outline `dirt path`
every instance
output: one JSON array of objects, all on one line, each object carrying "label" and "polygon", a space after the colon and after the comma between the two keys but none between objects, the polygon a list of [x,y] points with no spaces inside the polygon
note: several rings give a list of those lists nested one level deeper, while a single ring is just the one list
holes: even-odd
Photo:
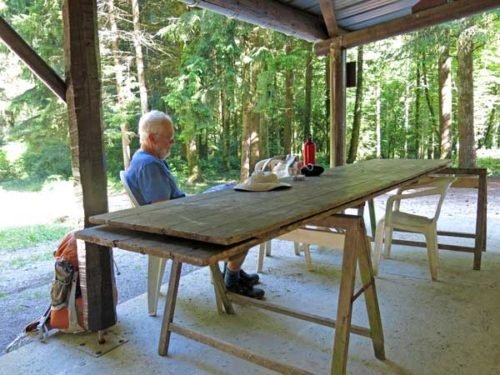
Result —
[{"label": "dirt path", "polygon": [[[2,314],[0,321],[0,356],[3,350],[22,330],[25,325],[40,316],[49,305],[49,297],[50,283],[53,277],[53,260],[49,257],[57,245],[57,240],[34,247],[18,250],[13,252],[0,249],[0,310]],[[74,224],[74,228],[78,227],[74,218],[78,214],[79,206],[74,203],[71,189],[63,184],[39,193],[21,193],[0,191],[0,207],[10,215],[1,214],[0,227],[47,223],[65,221]],[[120,273],[116,277],[120,303],[145,292],[147,280],[147,258],[141,255],[123,251],[115,251],[114,257]],[[452,189],[446,199],[440,223],[454,227],[465,220],[473,223],[476,208],[475,204],[476,194],[473,190]],[[488,189],[488,209],[489,231],[497,231],[500,224],[500,179],[490,179]],[[112,211],[129,207],[128,199],[122,193],[110,196],[109,204]],[[386,200],[382,197],[376,201],[378,215],[382,214]],[[423,201],[413,207],[415,209],[425,209],[429,202]],[[500,244],[488,243],[488,249],[500,250]],[[184,273],[192,272],[193,267],[185,267]],[[168,272],[165,273],[164,282],[168,281]],[[253,269],[254,265],[249,265],[249,270]],[[52,202],[58,202],[57,206]],[[144,311],[146,317],[146,305]]]}]

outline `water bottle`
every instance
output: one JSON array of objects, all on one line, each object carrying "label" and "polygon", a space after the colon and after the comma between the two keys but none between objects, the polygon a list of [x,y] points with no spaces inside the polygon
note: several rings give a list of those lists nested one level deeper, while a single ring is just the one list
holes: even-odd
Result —
[{"label": "water bottle", "polygon": [[304,163],[305,165],[312,164],[312,165],[316,164],[315,161],[315,143],[311,140],[313,139],[309,137],[307,141],[304,144],[303,157],[304,155]]}]

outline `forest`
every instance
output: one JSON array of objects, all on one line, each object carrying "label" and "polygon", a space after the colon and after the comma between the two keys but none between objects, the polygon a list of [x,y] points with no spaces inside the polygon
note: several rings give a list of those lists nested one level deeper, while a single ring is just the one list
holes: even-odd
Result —
[{"label": "forest", "polygon": [[[178,1],[98,0],[99,30],[106,162],[110,181],[117,181],[119,171],[127,167],[131,155],[138,148],[137,123],[141,114],[151,109],[165,110],[173,117],[176,128],[176,141],[169,163],[185,188],[244,178],[250,173],[256,161],[273,155],[300,154],[304,140],[311,136],[316,144],[318,163],[327,166],[329,162],[329,57],[315,56],[312,44],[199,9],[190,8]],[[346,157],[348,163],[373,158],[451,158],[455,165],[463,167],[486,166],[491,174],[500,175],[500,132],[499,117],[500,59],[499,54],[500,10],[437,26],[348,50],[348,61],[355,62],[357,85],[347,89],[347,132]],[[48,180],[72,178],[66,107],[4,46],[0,45],[0,185],[5,186],[10,181],[44,182]],[[58,73],[64,78],[61,0],[0,0],[0,14],[44,59]]]}]

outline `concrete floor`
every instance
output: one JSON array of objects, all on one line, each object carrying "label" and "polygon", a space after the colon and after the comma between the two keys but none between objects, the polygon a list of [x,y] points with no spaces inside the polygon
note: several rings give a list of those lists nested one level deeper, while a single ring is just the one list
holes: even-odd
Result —
[{"label": "concrete floor", "polygon": [[[481,272],[472,271],[472,255],[447,251],[440,252],[440,282],[430,282],[425,250],[394,245],[392,259],[383,260],[377,286],[384,330],[387,360],[382,361],[375,359],[370,341],[362,336],[350,335],[348,374],[420,374],[431,375],[500,374],[500,253],[500,235],[495,227],[499,222],[493,221],[490,225],[488,252],[484,254]],[[148,317],[146,310],[146,296],[142,295],[118,306],[119,323],[110,331],[128,342],[97,358],[82,351],[79,343],[83,340],[94,340],[94,336],[79,336],[55,333],[46,344],[36,341],[0,357],[0,374],[267,374],[272,372],[172,333],[169,357],[157,356],[157,347],[162,317]],[[217,315],[207,269],[200,269],[182,278],[176,314],[176,320],[226,341],[236,343],[250,350],[307,370],[315,374],[329,374],[333,333],[331,329],[249,307],[236,306],[236,316]],[[273,241],[273,257],[266,258],[262,278],[268,300],[322,315],[335,317],[338,287],[340,276],[341,251],[312,247],[312,255],[316,270],[307,273],[302,259],[295,256],[291,242]],[[361,297],[354,304],[353,324],[367,325],[364,304]],[[251,250],[245,269],[255,269],[257,250]]]}]

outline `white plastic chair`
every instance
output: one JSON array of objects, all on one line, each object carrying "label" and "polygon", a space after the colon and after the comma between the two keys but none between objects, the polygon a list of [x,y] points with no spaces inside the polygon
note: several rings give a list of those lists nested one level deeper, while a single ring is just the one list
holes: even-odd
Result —
[{"label": "white plastic chair", "polygon": [[[156,316],[161,284],[166,266],[166,260],[167,259],[150,255],[148,257],[148,289],[147,293],[148,301],[148,312],[150,316]],[[120,179],[127,193],[130,200],[134,207],[140,206],[132,192],[125,178],[125,171],[120,171]]]},{"label": "white plastic chair", "polygon": [[[414,184],[397,190],[397,194],[388,198],[385,217],[378,222],[376,232],[375,239],[374,262],[373,266],[375,275],[377,274],[383,246],[385,246],[384,257],[389,259],[391,250],[392,238],[392,234],[394,229],[424,234],[426,240],[429,263],[432,280],[437,280],[438,272],[437,222],[440,214],[442,203],[451,184],[455,181],[455,177],[437,177],[427,182]],[[426,196],[439,196],[433,216],[429,217],[412,214],[400,211],[401,200],[412,199]],[[411,189],[415,191],[409,193],[403,194],[403,192]]]}]

